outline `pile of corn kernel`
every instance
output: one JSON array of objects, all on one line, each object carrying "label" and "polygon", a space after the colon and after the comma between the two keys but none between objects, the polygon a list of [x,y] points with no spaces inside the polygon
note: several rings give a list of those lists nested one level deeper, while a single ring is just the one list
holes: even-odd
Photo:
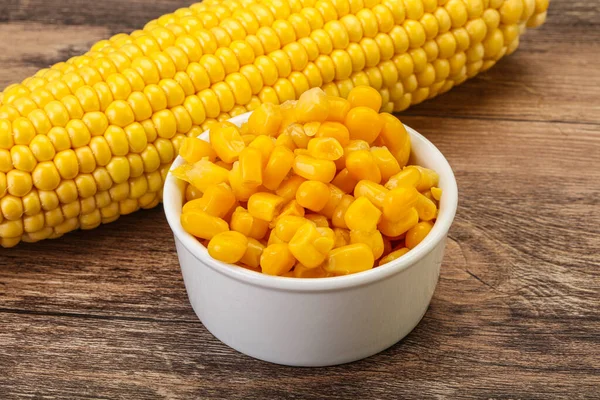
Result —
[{"label": "pile of corn kernel", "polygon": [[214,259],[271,275],[302,278],[314,278],[344,275],[365,271],[399,258],[422,241],[432,228],[437,215],[441,193],[436,172],[419,166],[406,166],[410,155],[410,138],[401,122],[391,114],[379,113],[382,102],[380,94],[370,87],[355,87],[346,99],[328,96],[318,88],[307,91],[298,100],[280,105],[264,104],[254,111],[247,122],[239,128],[228,122],[215,123],[209,130],[210,143],[197,138],[186,138],[179,153],[187,162],[171,172],[188,183],[180,222],[187,232],[200,239]]}]

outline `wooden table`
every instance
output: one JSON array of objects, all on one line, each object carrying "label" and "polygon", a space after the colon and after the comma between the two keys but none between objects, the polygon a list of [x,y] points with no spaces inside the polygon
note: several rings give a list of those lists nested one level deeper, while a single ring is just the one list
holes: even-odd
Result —
[{"label": "wooden table", "polygon": [[[547,25],[526,35],[519,51],[488,72],[440,97],[403,113],[402,120],[426,135],[447,156],[456,173],[460,194],[458,214],[450,233],[439,285],[428,312],[418,327],[399,344],[366,360],[333,368],[301,369],[273,365],[241,355],[216,340],[199,322],[188,303],[170,231],[160,208],[139,212],[93,231],[72,233],[60,239],[0,251],[0,398],[254,398],[372,399],[377,398],[579,399],[600,397],[600,71],[597,60],[600,49],[600,8],[595,0],[553,1]],[[185,1],[102,0],[4,0],[0,6],[0,88],[86,49],[92,42],[123,30],[128,31],[161,14],[184,5]]]}]

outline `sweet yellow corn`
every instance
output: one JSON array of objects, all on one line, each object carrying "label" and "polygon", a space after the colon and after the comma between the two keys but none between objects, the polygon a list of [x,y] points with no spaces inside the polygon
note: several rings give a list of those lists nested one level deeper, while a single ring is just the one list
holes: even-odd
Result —
[{"label": "sweet yellow corn", "polygon": [[299,227],[289,243],[289,249],[295,258],[299,262],[307,268],[314,268],[322,264],[325,260],[329,253],[333,248],[335,241],[335,236],[332,230],[328,228],[317,228],[314,223],[308,221],[300,227]]},{"label": "sweet yellow corn", "polygon": [[365,197],[358,197],[348,207],[344,215],[344,220],[347,227],[351,230],[370,232],[375,230],[381,218],[382,212],[370,201]]},{"label": "sweet yellow corn", "polygon": [[[2,209],[0,243],[5,246],[59,236],[71,229],[90,228],[116,219],[121,214],[155,206],[161,199],[161,188],[167,169],[179,151],[189,163],[214,162],[216,153],[224,163],[215,166],[228,170],[244,150],[258,133],[277,137],[277,144],[292,151],[297,147],[306,148],[311,130],[304,123],[319,123],[315,137],[333,137],[346,147],[345,131],[333,123],[344,123],[350,139],[358,138],[379,146],[386,146],[401,168],[407,164],[411,143],[400,122],[384,112],[400,111],[446,91],[494,65],[501,58],[515,51],[526,28],[538,26],[545,21],[549,0],[420,0],[359,2],[275,0],[207,0],[155,19],[131,35],[119,34],[95,44],[88,52],[44,69],[20,83],[8,86],[0,95],[0,201],[10,195]],[[265,108],[254,114],[244,131],[218,122],[257,108],[262,103],[280,104],[298,98],[297,107]],[[243,193],[247,200],[258,188],[245,184],[244,174],[232,166],[231,186],[235,194]],[[385,183],[398,167],[387,163],[390,155],[372,151]],[[209,149],[199,141],[187,141],[215,123],[214,146]],[[263,185],[270,190],[277,189],[289,170],[279,176],[263,170]],[[436,185],[435,176],[427,174],[413,186],[422,193]],[[29,232],[21,230],[26,218],[39,214],[44,224],[28,225]],[[37,211],[25,205],[45,197],[46,207]],[[407,178],[387,181],[387,189],[409,184]],[[264,165],[271,161],[269,149],[259,147]],[[193,188],[186,190],[186,199],[200,196]],[[335,185],[350,194],[354,187]],[[280,134],[292,122],[295,128]],[[310,90],[321,86],[326,93]]]},{"label": "sweet yellow corn", "polygon": [[226,221],[220,218],[211,215],[201,210],[192,210],[181,214],[181,222],[182,226],[186,231],[199,238],[206,239],[212,239],[217,234],[223,232],[228,231],[229,227]]},{"label": "sweet yellow corn", "polygon": [[266,221],[272,221],[278,214],[285,200],[281,197],[271,193],[260,192],[252,195],[248,201],[248,212],[254,217]]},{"label": "sweet yellow corn", "polygon": [[254,269],[260,268],[260,258],[265,247],[262,243],[257,240],[252,238],[248,238],[247,247],[245,253],[239,261],[243,264]]},{"label": "sweet yellow corn", "polygon": [[264,238],[268,230],[269,226],[268,222],[252,216],[247,210],[242,207],[237,207],[231,216],[230,227],[231,230],[239,232],[248,237],[259,240]]},{"label": "sweet yellow corn", "polygon": [[248,238],[239,232],[233,231],[226,231],[217,234],[210,239],[207,248],[210,255],[217,260],[227,263],[235,263],[241,260],[247,251],[248,247]]},{"label": "sweet yellow corn", "polygon": [[330,253],[327,262],[324,267],[326,271],[335,275],[344,275],[364,271],[373,268],[374,260],[373,252],[369,246],[363,243],[356,243],[333,249]]},{"label": "sweet yellow corn", "polygon": [[287,243],[275,243],[267,246],[262,252],[260,259],[260,264],[263,273],[270,275],[282,275],[290,271],[296,263],[296,260],[290,251]]},{"label": "sweet yellow corn", "polygon": [[429,233],[433,229],[433,224],[428,221],[422,221],[417,224],[406,232],[405,243],[407,248],[412,249],[418,245]]},{"label": "sweet yellow corn", "polygon": [[299,205],[314,212],[320,212],[327,204],[330,198],[330,190],[327,184],[319,181],[310,181],[310,180],[302,183],[298,188],[296,194],[296,200]]},{"label": "sweet yellow corn", "polygon": [[380,266],[388,263],[399,258],[409,252],[409,248],[404,247],[397,250],[391,252],[379,260],[379,264]]}]

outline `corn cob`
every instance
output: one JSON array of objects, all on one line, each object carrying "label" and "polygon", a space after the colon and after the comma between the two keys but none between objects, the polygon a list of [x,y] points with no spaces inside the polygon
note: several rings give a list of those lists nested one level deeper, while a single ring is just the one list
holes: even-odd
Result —
[{"label": "corn cob", "polygon": [[281,103],[296,98],[311,87],[322,87],[328,94],[345,97],[354,86],[369,85],[379,90],[383,98],[382,111],[399,111],[444,92],[494,65],[501,57],[514,52],[525,29],[543,24],[549,0],[207,0],[162,16],[129,35],[119,34],[95,44],[89,52],[42,70],[20,83],[9,86],[0,95],[0,245],[4,247],[56,237],[75,229],[91,229],[142,208],[152,208],[160,202],[163,181],[184,137],[198,135],[215,121],[221,121],[254,109],[263,102]]}]

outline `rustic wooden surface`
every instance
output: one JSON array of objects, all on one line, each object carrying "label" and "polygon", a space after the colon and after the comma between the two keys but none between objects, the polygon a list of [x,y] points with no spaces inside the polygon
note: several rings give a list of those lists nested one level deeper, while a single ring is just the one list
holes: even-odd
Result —
[{"label": "rustic wooden surface", "polygon": [[[57,240],[0,251],[0,398],[268,398],[363,399],[382,398],[575,399],[600,398],[600,70],[597,59],[600,49],[600,4],[593,0],[553,0],[548,24],[527,34],[519,51],[486,73],[443,96],[404,113],[403,120],[430,138],[452,162],[459,185],[461,205],[450,233],[439,285],[424,320],[408,337],[385,352],[362,361],[332,368],[308,369],[287,368],[257,361],[231,350],[210,335],[195,316],[187,300],[170,231],[160,208],[139,212],[91,232],[77,232]],[[123,30],[131,30],[158,15],[184,5],[185,1],[153,0],[0,0],[0,87],[26,77],[38,69],[85,50],[92,42]]]}]

